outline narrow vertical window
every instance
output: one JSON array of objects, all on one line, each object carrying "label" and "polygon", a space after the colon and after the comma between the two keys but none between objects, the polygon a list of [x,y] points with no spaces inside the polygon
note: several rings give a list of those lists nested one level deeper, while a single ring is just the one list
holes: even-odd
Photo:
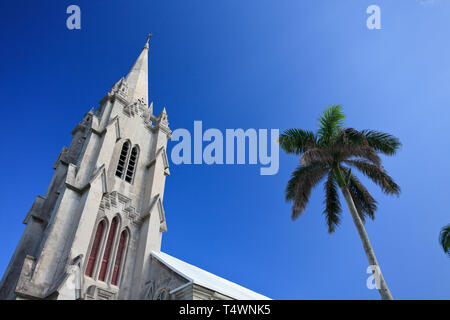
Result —
[{"label": "narrow vertical window", "polygon": [[130,183],[132,182],[135,169],[137,160],[138,152],[137,146],[134,146],[131,151],[131,153],[128,164],[125,180]]},{"label": "narrow vertical window", "polygon": [[117,285],[120,272],[122,267],[123,261],[122,261],[124,256],[125,250],[128,234],[126,230],[124,230],[121,234],[118,247],[115,263],[114,265],[112,278],[111,282],[113,285]]},{"label": "narrow vertical window", "polygon": [[123,144],[122,149],[120,155],[116,172],[116,176],[120,178],[124,175],[125,168],[128,155],[129,147],[129,142],[127,141]]},{"label": "narrow vertical window", "polygon": [[106,274],[109,263],[110,258],[113,244],[118,224],[118,219],[116,216],[112,221],[108,236],[104,253],[103,258],[101,262],[101,267],[99,275],[99,280],[104,281],[105,281]]},{"label": "narrow vertical window", "polygon": [[97,225],[97,230],[95,234],[94,240],[89,258],[87,267],[85,273],[87,276],[92,277],[97,258],[104,232],[106,224],[104,220],[103,220]]}]

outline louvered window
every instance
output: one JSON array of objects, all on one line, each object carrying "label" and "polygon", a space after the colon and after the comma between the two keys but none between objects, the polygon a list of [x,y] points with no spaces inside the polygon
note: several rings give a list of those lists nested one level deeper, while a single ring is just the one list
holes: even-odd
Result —
[{"label": "louvered window", "polygon": [[129,148],[130,146],[128,141],[127,141],[123,144],[122,149],[120,155],[118,164],[116,172],[116,176],[120,178],[122,178],[124,174],[125,169],[129,151]]},{"label": "louvered window", "polygon": [[121,151],[116,171],[116,176],[122,179],[131,184],[133,180],[136,169],[139,151],[138,146],[132,147],[130,153],[130,144],[127,140],[123,145]]},{"label": "louvered window", "polygon": [[126,181],[130,183],[132,182],[135,169],[137,160],[138,152],[138,150],[136,146],[134,146],[131,151],[131,153],[128,164],[125,180]]}]

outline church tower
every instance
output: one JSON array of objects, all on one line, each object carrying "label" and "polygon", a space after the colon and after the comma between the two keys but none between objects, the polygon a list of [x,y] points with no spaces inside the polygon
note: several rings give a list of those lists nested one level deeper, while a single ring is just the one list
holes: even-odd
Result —
[{"label": "church tower", "polygon": [[165,179],[169,174],[166,146],[171,133],[165,108],[158,116],[153,116],[153,106],[148,97],[148,65],[149,37],[138,58],[126,77],[119,80],[100,102],[97,110],[91,109],[71,132],[73,137],[69,147],[63,147],[53,167],[55,171],[45,195],[36,198],[24,220],[26,227],[0,284],[0,299],[141,299],[144,290],[145,278],[151,265],[151,252],[160,252],[162,234],[167,230],[163,205]]}]

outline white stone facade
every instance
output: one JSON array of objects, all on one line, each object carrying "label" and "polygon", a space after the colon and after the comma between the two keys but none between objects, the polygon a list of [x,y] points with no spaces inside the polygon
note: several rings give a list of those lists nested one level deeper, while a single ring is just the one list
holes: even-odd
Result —
[{"label": "white stone facade", "polygon": [[[171,133],[165,108],[158,116],[153,115],[153,106],[148,104],[148,47],[148,40],[127,77],[119,80],[101,101],[98,109],[89,111],[72,132],[73,138],[69,148],[64,146],[53,167],[55,171],[45,196],[37,196],[24,221],[26,227],[0,284],[0,299],[202,299],[234,298],[194,282],[155,258],[155,252],[160,252],[162,235],[167,229],[163,202],[165,179],[170,174],[166,148]],[[135,146],[133,159],[129,153],[120,159],[124,143],[131,149]],[[119,164],[124,158],[126,162],[122,178],[115,175]],[[97,242],[95,236],[102,220],[104,231]],[[90,259],[94,261],[90,266],[90,276],[87,270]],[[264,296],[255,294],[256,299]],[[99,252],[92,258],[92,252]],[[126,240],[122,241],[122,231]]]}]

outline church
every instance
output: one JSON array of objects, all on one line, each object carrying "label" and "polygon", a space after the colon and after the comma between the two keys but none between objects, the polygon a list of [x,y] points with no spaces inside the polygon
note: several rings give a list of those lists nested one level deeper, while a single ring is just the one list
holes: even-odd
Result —
[{"label": "church", "polygon": [[121,78],[102,99],[97,110],[91,109],[71,132],[73,137],[69,147],[63,147],[53,166],[54,173],[45,195],[37,196],[24,220],[25,229],[0,283],[0,299],[103,300],[265,300],[269,298],[168,255],[160,250],[163,234],[168,230],[163,203],[166,176],[170,175],[169,164],[166,149],[171,132],[165,108],[155,117],[152,103],[148,102],[148,66],[149,36],[138,58],[125,78]]}]

